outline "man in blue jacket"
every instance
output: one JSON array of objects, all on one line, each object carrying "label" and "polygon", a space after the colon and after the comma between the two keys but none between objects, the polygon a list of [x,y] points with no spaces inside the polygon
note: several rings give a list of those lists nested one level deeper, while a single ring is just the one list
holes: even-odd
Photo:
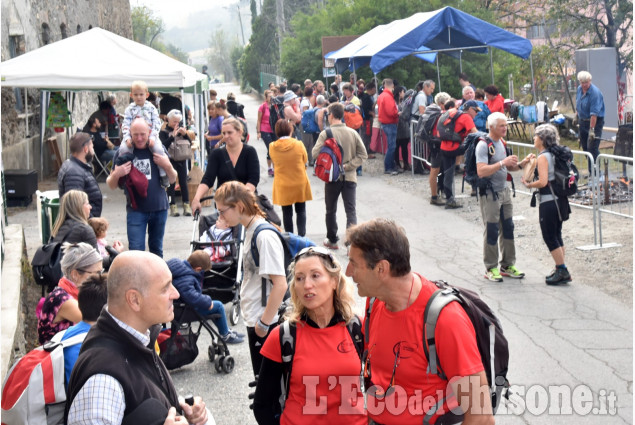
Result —
[{"label": "man in blue jacket", "polygon": [[[580,85],[577,90],[576,103],[577,116],[579,123],[580,143],[583,150],[592,154],[594,161],[599,154],[599,146],[604,124],[605,107],[602,93],[599,88],[591,83],[592,75],[586,71],[580,71],[577,76]],[[591,173],[592,164],[589,159],[589,172]]]},{"label": "man in blue jacket", "polygon": [[168,260],[167,264],[172,274],[172,283],[179,293],[181,300],[189,306],[195,308],[199,314],[206,316],[214,314],[215,315],[212,319],[225,343],[230,344],[237,344],[243,342],[244,335],[235,332],[229,329],[227,323],[223,304],[217,300],[212,300],[210,296],[202,293],[202,284],[204,276],[204,272],[211,268],[211,263],[209,255],[205,251],[197,250],[190,255],[187,260],[182,260],[175,258]]}]

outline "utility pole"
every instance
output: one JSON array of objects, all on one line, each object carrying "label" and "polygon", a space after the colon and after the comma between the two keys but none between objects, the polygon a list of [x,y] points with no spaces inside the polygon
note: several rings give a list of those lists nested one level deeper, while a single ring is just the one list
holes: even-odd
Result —
[{"label": "utility pole", "polygon": [[239,4],[238,6],[237,4],[237,9],[239,20],[241,31],[243,45],[244,47],[246,43],[245,40],[244,31],[242,21]]},{"label": "utility pole", "polygon": [[283,0],[276,0],[276,8],[277,28],[278,36],[279,52],[279,56],[281,59],[282,48],[281,44],[284,33],[286,33],[285,25],[284,12],[284,5]]}]

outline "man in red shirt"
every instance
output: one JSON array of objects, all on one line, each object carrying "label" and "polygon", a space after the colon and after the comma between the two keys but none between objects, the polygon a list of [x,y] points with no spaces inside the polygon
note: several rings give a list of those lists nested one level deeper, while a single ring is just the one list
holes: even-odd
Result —
[{"label": "man in red shirt", "polygon": [[[473,119],[481,109],[474,100],[470,100],[464,103],[463,112],[459,111],[455,108],[448,110],[449,116],[446,121],[455,116],[455,114],[460,114],[456,120],[454,130],[460,137],[461,142],[446,140],[442,139],[441,145],[444,193],[446,197],[445,209],[452,209],[460,208],[463,206],[456,202],[454,195],[454,181],[456,157],[465,153],[460,148],[461,143],[469,133],[477,132]],[[437,129],[441,129],[443,114],[439,120]]]},{"label": "man in red shirt", "polygon": [[395,167],[395,163],[394,156],[396,147],[397,127],[399,120],[399,111],[393,95],[394,83],[392,79],[385,79],[383,82],[384,89],[378,98],[377,102],[378,108],[378,119],[385,134],[387,139],[387,149],[384,161],[384,174],[397,175],[398,173]]},{"label": "man in red shirt", "polygon": [[[463,308],[456,302],[450,303],[439,317],[435,331],[439,363],[447,376],[447,381],[427,372],[428,364],[423,348],[423,317],[428,300],[438,287],[411,269],[409,243],[404,230],[393,222],[379,218],[352,227],[347,230],[347,239],[349,263],[346,272],[357,283],[359,296],[375,297],[366,329],[367,346],[363,374],[371,381],[367,389],[367,412],[374,423],[407,425],[421,424],[425,415],[431,414],[433,424],[445,413],[463,414],[463,425],[494,424],[487,380],[477,345],[474,327]],[[430,413],[438,402],[440,407],[436,413]]]}]

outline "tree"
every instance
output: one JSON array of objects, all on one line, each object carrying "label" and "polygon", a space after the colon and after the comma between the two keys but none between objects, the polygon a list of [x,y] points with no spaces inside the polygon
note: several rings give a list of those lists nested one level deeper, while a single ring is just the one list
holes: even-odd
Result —
[{"label": "tree", "polygon": [[138,42],[152,47],[152,45],[155,40],[165,29],[163,21],[159,18],[154,16],[153,12],[146,6],[134,6],[131,11],[131,17],[134,40]]},{"label": "tree", "polygon": [[[234,80],[234,75],[230,53],[233,47],[227,39],[223,29],[218,29],[212,36],[210,40],[210,50],[209,63],[213,64],[215,71],[224,75],[224,80],[228,82]],[[234,43],[235,46],[238,43]]]},{"label": "tree", "polygon": [[256,19],[258,15],[257,14],[257,10],[256,1],[254,0],[250,0],[250,4],[251,20],[252,29],[253,27]]}]

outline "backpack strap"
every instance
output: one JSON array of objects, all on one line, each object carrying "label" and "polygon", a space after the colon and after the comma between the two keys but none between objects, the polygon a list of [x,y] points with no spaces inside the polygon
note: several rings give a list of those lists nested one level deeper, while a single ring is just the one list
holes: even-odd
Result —
[{"label": "backpack strap", "polygon": [[369,343],[369,324],[373,305],[376,300],[375,296],[367,299],[366,313],[365,317],[364,330],[364,346],[367,350]]},{"label": "backpack strap", "polygon": [[279,327],[279,338],[280,342],[283,371],[280,382],[280,387],[281,391],[279,401],[281,412],[284,410],[286,400],[290,384],[290,379],[292,370],[293,360],[295,352],[295,345],[297,329],[296,324],[285,320]]},{"label": "backpack strap", "polygon": [[364,345],[364,337],[362,331],[362,327],[361,322],[358,316],[354,315],[351,320],[347,323],[346,327],[349,334],[357,352],[359,358],[361,359],[363,355]]},{"label": "backpack strap", "polygon": [[462,302],[458,295],[458,291],[454,288],[448,288],[446,289],[439,289],[432,294],[427,303],[424,312],[424,321],[423,344],[424,351],[428,364],[428,372],[437,375],[442,379],[447,380],[447,377],[440,365],[436,348],[436,343],[435,332],[439,316],[444,307],[453,301]]},{"label": "backpack strap", "polygon": [[[277,228],[269,223],[268,222],[259,224],[254,231],[251,242],[251,253],[256,267],[259,267],[259,253],[257,245],[257,238],[259,233],[263,230],[271,230],[277,234],[282,244],[284,255],[284,261],[285,271],[288,264],[290,264],[291,258],[290,252],[284,237]],[[266,290],[269,279],[262,277],[261,280],[261,306],[265,307],[267,302],[267,297]]]}]

